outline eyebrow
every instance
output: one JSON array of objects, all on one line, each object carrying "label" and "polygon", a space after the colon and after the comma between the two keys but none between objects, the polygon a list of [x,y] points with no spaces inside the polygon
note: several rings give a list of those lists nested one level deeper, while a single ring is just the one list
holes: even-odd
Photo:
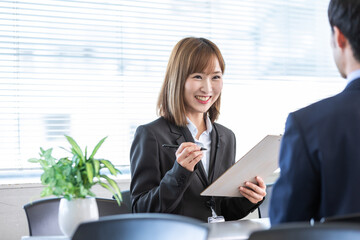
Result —
[{"label": "eyebrow", "polygon": [[[220,74],[218,73],[222,74],[222,71],[217,71],[209,74]],[[206,74],[208,73],[202,72],[198,72],[202,74]],[[192,73],[195,74],[197,73]]]}]

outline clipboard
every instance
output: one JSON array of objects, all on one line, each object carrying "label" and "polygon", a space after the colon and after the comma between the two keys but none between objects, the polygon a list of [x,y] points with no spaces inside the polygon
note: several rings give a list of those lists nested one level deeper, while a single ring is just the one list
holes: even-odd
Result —
[{"label": "clipboard", "polygon": [[281,138],[281,135],[267,135],[247,153],[239,160],[227,170],[216,180],[203,191],[200,195],[205,196],[214,196],[237,197],[243,197],[241,193],[239,192],[238,187],[244,185],[244,182],[249,181],[256,183],[255,176],[259,176],[264,179],[272,174],[278,167],[278,161]]}]

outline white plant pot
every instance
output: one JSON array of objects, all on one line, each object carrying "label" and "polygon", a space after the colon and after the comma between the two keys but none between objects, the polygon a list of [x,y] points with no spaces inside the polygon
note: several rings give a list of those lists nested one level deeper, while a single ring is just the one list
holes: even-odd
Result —
[{"label": "white plant pot", "polygon": [[90,221],[94,221],[99,219],[98,207],[95,198],[87,198],[73,199],[69,201],[63,197],[60,201],[59,210],[58,220],[60,229],[65,236],[71,237],[80,223]]}]

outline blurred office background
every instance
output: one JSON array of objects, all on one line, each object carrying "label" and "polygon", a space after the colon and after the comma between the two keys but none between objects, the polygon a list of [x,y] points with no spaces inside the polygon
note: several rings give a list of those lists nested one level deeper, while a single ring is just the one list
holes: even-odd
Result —
[{"label": "blurred office background", "polygon": [[39,147],[48,148],[53,147],[55,157],[67,154],[57,146],[68,146],[63,134],[73,136],[82,147],[92,148],[102,137],[109,136],[97,156],[111,160],[127,174],[129,165],[129,151],[134,133],[138,125],[146,123],[156,119],[156,103],[170,53],[174,45],[181,39],[188,36],[205,37],[217,44],[223,53],[226,63],[221,114],[218,122],[233,130],[237,138],[237,158],[239,158],[266,135],[283,133],[285,121],[288,113],[306,105],[339,92],[345,87],[346,81],[341,79],[333,62],[330,45],[330,29],[327,18],[328,0],[172,0],[124,0],[118,1],[102,0],[16,0],[1,0],[0,6],[0,183],[28,181],[25,177],[36,173],[35,165],[27,162],[28,158],[38,156]]}]

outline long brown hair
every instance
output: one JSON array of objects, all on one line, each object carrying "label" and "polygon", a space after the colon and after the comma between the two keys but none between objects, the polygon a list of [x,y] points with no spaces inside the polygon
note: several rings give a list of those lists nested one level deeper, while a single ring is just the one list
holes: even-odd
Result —
[{"label": "long brown hair", "polygon": [[[186,80],[190,74],[203,71],[211,64],[213,64],[213,58],[216,56],[223,74],[225,69],[225,63],[222,55],[218,47],[214,43],[207,39],[201,38],[188,37],[181,40],[176,44],[170,56],[163,84],[158,98],[157,109],[159,115],[162,116],[169,121],[179,126],[186,126],[187,122],[185,112],[184,88]],[[217,119],[220,113],[220,108],[221,94],[207,112],[212,123]]]}]

